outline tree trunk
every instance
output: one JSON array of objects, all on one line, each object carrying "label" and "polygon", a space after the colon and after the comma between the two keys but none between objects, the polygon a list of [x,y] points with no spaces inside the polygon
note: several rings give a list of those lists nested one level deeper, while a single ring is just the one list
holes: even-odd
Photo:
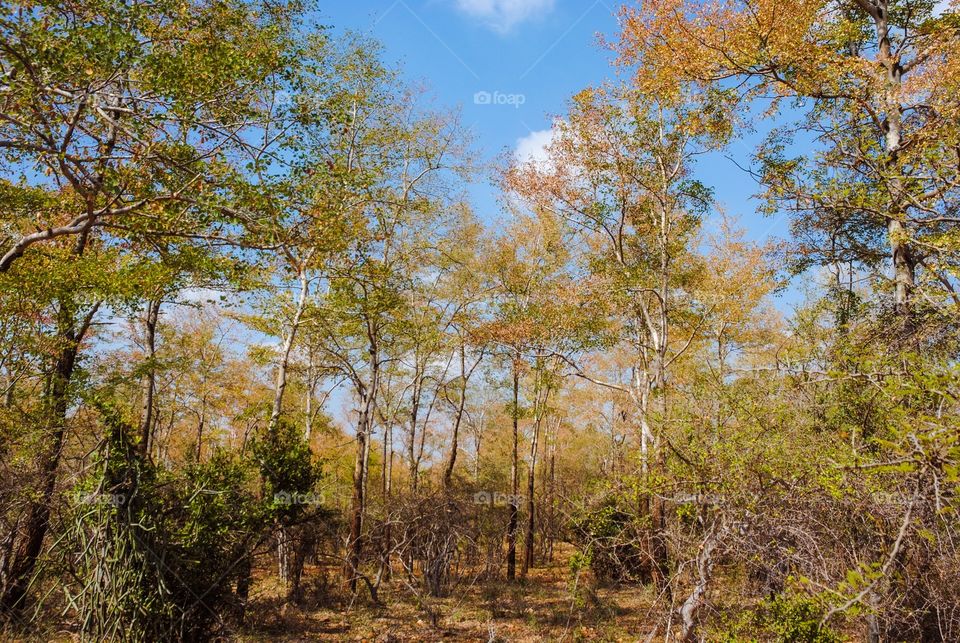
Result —
[{"label": "tree trunk", "polygon": [[513,359],[512,379],[513,389],[512,432],[511,488],[510,512],[507,537],[508,541],[507,566],[507,579],[511,581],[515,580],[516,576],[517,533],[519,513],[518,501],[519,483],[518,459],[519,421],[519,355],[515,355]]},{"label": "tree trunk", "polygon": [[419,369],[419,363],[415,368],[411,407],[408,453],[409,464],[410,484],[411,492],[415,494],[418,488],[418,482],[419,464],[416,454],[416,446],[417,426],[419,414],[419,409],[423,383],[422,376]]},{"label": "tree trunk", "polygon": [[392,573],[390,562],[392,547],[392,524],[389,512],[392,505],[392,461],[393,457],[392,440],[393,428],[391,422],[384,422],[382,479],[382,491],[385,523],[381,556],[381,577],[389,581]]},{"label": "tree trunk", "polygon": [[535,470],[537,458],[538,440],[541,420],[537,419],[534,423],[534,429],[531,443],[527,482],[527,522],[524,546],[524,558],[521,572],[521,576],[526,577],[529,570],[533,565],[535,555],[534,548],[535,522]]},{"label": "tree trunk", "polygon": [[65,435],[67,414],[70,401],[70,384],[75,370],[79,347],[100,304],[95,305],[79,324],[67,304],[61,303],[57,315],[58,335],[61,345],[48,385],[43,404],[46,426],[50,434],[47,447],[40,456],[40,495],[30,506],[24,529],[24,537],[11,565],[8,578],[4,584],[0,598],[0,611],[11,613],[24,609],[27,590],[34,574],[46,534],[49,528],[50,506],[55,492]]},{"label": "tree trunk", "polygon": [[315,390],[317,386],[317,377],[315,373],[314,353],[312,347],[308,350],[307,381],[305,400],[304,435],[305,442],[309,445],[312,437],[314,414],[313,404],[314,402]]},{"label": "tree trunk", "polygon": [[154,420],[154,401],[156,386],[156,366],[154,362],[156,355],[156,334],[162,300],[158,297],[147,303],[145,322],[145,347],[147,355],[148,367],[143,379],[144,396],[138,447],[141,459],[149,458],[151,445]]},{"label": "tree trunk", "polygon": [[201,401],[201,411],[198,418],[197,441],[195,457],[198,464],[202,461],[202,443],[205,430],[206,400],[206,396],[204,396]]},{"label": "tree trunk", "polygon": [[347,553],[344,575],[351,593],[356,595],[358,583],[360,564],[362,556],[362,531],[366,500],[365,494],[368,466],[370,431],[379,382],[379,355],[372,333],[369,362],[370,374],[368,385],[360,389],[362,404],[358,420],[357,437],[357,448],[353,478],[353,491],[351,513],[350,531],[346,547]]},{"label": "tree trunk", "polygon": [[[312,253],[308,253],[305,259],[297,267],[300,288],[295,309],[282,348],[280,361],[278,365],[274,391],[274,398],[268,426],[269,431],[276,431],[282,414],[282,405],[286,387],[290,358],[305,308],[308,295],[309,285],[307,273],[307,265]],[[289,579],[290,563],[289,551],[290,543],[289,533],[286,525],[280,523],[277,527],[277,555],[279,578],[282,584],[286,585]]]},{"label": "tree trunk", "polygon": [[357,450],[353,475],[353,492],[351,510],[351,518],[349,538],[347,544],[347,563],[344,570],[344,574],[351,594],[356,594],[357,590],[358,572],[362,554],[362,544],[361,540],[364,509],[365,504],[364,491],[364,473],[365,465],[364,458],[367,452],[366,443],[368,439],[367,415],[363,412],[358,423],[357,438]]},{"label": "tree trunk", "polygon": [[483,423],[484,419],[483,415],[483,411],[481,411],[481,416],[479,420],[479,424],[475,426],[474,441],[475,458],[474,463],[474,469],[473,473],[474,483],[478,484],[480,480],[481,462],[481,449],[483,441]]},{"label": "tree trunk", "polygon": [[905,222],[903,187],[898,166],[898,156],[902,141],[902,119],[901,90],[903,69],[900,64],[898,56],[893,53],[889,35],[888,2],[881,0],[876,5],[874,20],[878,41],[878,61],[885,70],[884,113],[884,150],[886,154],[885,164],[890,178],[891,209],[888,215],[887,230],[894,273],[895,296],[894,300],[896,311],[908,321],[912,313],[911,297],[915,286],[915,259],[909,243],[909,231]]},{"label": "tree trunk", "polygon": [[290,324],[290,328],[283,345],[277,371],[272,410],[269,422],[269,429],[272,431],[276,429],[282,412],[282,404],[287,382],[287,374],[289,366],[290,358],[305,308],[308,295],[309,285],[307,270],[307,263],[310,259],[310,253],[298,267],[298,277],[300,285],[300,290],[294,314]]},{"label": "tree trunk", "polygon": [[448,490],[451,485],[452,477],[457,458],[458,448],[459,432],[465,407],[466,399],[468,376],[466,372],[466,351],[465,346],[461,344],[460,351],[460,372],[462,385],[454,419],[451,438],[451,447],[443,477],[443,487]]},{"label": "tree trunk", "polygon": [[[549,445],[549,453],[548,486],[547,501],[549,509],[549,538],[547,548],[548,561],[552,562],[554,558],[554,547],[556,527],[556,516],[557,512],[556,503],[556,477],[555,466],[556,450],[557,430],[555,430]],[[557,427],[559,430],[559,421]]]}]

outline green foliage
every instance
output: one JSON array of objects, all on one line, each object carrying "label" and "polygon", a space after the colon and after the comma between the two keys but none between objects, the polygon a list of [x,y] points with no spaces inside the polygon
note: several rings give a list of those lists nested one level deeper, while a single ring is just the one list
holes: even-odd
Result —
[{"label": "green foliage", "polygon": [[232,587],[242,573],[242,563],[262,537],[270,513],[251,490],[251,467],[235,456],[219,450],[210,459],[178,471],[166,471],[141,458],[131,441],[132,431],[112,402],[96,401],[104,422],[111,431],[100,452],[97,471],[78,485],[68,539],[76,549],[76,577],[93,581],[65,587],[69,602],[77,609],[84,632],[91,636],[129,640],[195,640],[211,636],[235,601]]},{"label": "green foliage", "polygon": [[759,611],[760,620],[765,629],[781,643],[838,643],[843,639],[827,627],[821,627],[820,622],[823,617],[823,610],[814,599],[803,596],[794,596],[780,595],[764,602]]},{"label": "green foliage", "polygon": [[634,515],[620,508],[617,498],[609,498],[598,506],[584,509],[573,518],[571,526],[579,552],[571,561],[571,570],[588,565],[600,581],[626,581],[640,579],[644,568],[645,557],[638,544],[637,522]]},{"label": "green foliage", "polygon": [[306,503],[292,502],[291,498],[304,498],[310,500],[310,504],[317,504],[321,499],[312,495],[322,475],[320,464],[315,461],[308,444],[303,440],[300,430],[291,422],[281,419],[274,430],[266,432],[253,442],[253,452],[259,467],[264,490],[264,499],[276,514],[288,518],[304,511]]}]

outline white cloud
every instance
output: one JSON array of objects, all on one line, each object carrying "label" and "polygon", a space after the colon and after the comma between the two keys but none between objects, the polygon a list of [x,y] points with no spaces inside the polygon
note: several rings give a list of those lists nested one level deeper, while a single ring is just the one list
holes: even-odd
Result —
[{"label": "white cloud", "polygon": [[512,28],[523,21],[545,15],[553,9],[556,0],[456,0],[456,5],[459,10],[470,16],[480,20],[498,32],[503,33],[509,32]]},{"label": "white cloud", "polygon": [[527,136],[522,137],[517,140],[514,153],[515,158],[520,162],[529,162],[542,163],[547,160],[547,148],[553,139],[554,133],[554,129],[547,129],[530,132]]}]

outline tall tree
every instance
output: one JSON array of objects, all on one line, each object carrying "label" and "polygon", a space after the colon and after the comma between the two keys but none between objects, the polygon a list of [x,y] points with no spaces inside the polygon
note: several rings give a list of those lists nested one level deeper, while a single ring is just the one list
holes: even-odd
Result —
[{"label": "tall tree", "polygon": [[[934,15],[934,3],[924,0],[798,0],[785,3],[762,0],[709,4],[667,0],[625,10],[624,28],[618,45],[623,61],[634,65],[636,85],[651,93],[672,94],[687,81],[715,87],[736,87],[749,110],[749,100],[772,97],[773,103],[762,105],[768,115],[795,116],[794,123],[778,127],[758,151],[759,173],[773,207],[792,211],[800,245],[800,267],[851,260],[863,268],[891,267],[892,305],[908,322],[920,288],[933,306],[956,305],[953,242],[960,189],[958,180],[956,74],[960,42],[953,14]],[[786,112],[778,108],[784,98],[794,101],[795,108]]]},{"label": "tall tree", "polygon": [[[545,160],[518,164],[507,173],[507,186],[533,207],[543,209],[572,224],[581,235],[587,266],[595,277],[596,296],[610,305],[609,316],[633,356],[629,383],[617,382],[586,373],[581,366],[572,363],[582,378],[630,394],[638,426],[642,473],[648,477],[654,467],[662,468],[663,448],[660,437],[667,412],[668,369],[688,348],[704,315],[692,286],[698,262],[692,251],[701,216],[710,208],[711,192],[691,175],[693,159],[723,143],[729,131],[724,94],[685,92],[667,100],[620,86],[584,90],[573,99],[567,118],[557,121]],[[655,575],[661,582],[666,580],[666,546],[662,536],[666,513],[656,493],[641,499],[642,510],[652,520]],[[654,426],[658,416],[662,427]]]},{"label": "tall tree", "polygon": [[[242,133],[259,112],[259,89],[282,63],[287,41],[280,32],[292,16],[290,6],[259,7],[243,3],[159,3],[148,8],[119,1],[105,5],[4,4],[0,24],[0,139],[2,179],[4,240],[0,241],[0,272],[9,273],[21,268],[28,275],[37,264],[78,266],[104,247],[112,251],[145,231],[214,240],[236,219],[228,154],[245,150]],[[51,496],[56,486],[79,352],[101,301],[88,289],[85,296],[63,289],[55,306],[57,354],[45,395],[48,447],[38,456],[41,491],[21,529],[23,538],[0,590],[0,605],[9,610],[21,608],[49,526]]]},{"label": "tall tree", "polygon": [[[520,569],[525,574],[533,560],[534,480],[540,433],[550,394],[557,386],[550,376],[555,376],[571,320],[584,312],[577,309],[576,289],[567,274],[569,255],[564,240],[564,227],[561,221],[549,212],[529,215],[515,213],[515,218],[500,237],[493,240],[489,253],[494,302],[490,317],[480,332],[493,351],[499,352],[507,365],[511,392],[510,413],[512,424],[509,524],[507,530],[507,579],[515,580],[521,501],[520,476],[520,456],[521,420],[532,418],[528,465],[526,550]],[[532,372],[528,391],[526,374]]]},{"label": "tall tree", "polygon": [[314,302],[317,310],[310,329],[322,364],[346,379],[357,401],[356,449],[350,524],[344,573],[347,584],[354,593],[359,580],[370,444],[385,365],[396,358],[402,322],[410,310],[409,294],[432,261],[430,256],[442,221],[454,197],[448,186],[449,175],[466,169],[465,138],[455,116],[427,111],[415,98],[415,90],[402,86],[395,72],[385,67],[376,48],[359,37],[346,42],[335,64],[343,90],[334,93],[313,110],[315,120],[308,132],[331,155],[328,166],[344,177],[356,176],[347,207],[339,209],[351,224],[345,251],[332,258],[324,274],[329,289]]}]

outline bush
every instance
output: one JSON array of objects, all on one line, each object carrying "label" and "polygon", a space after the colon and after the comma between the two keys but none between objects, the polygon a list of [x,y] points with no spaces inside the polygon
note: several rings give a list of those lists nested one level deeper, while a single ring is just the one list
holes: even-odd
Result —
[{"label": "bush", "polygon": [[254,493],[256,471],[237,457],[218,450],[207,462],[191,464],[179,471],[164,471],[141,457],[130,440],[133,431],[108,404],[98,404],[110,433],[98,457],[97,473],[81,482],[72,511],[72,523],[67,535],[73,553],[70,562],[77,585],[66,587],[68,601],[76,610],[83,633],[99,640],[203,640],[222,628],[225,616],[236,602],[232,586],[243,576],[243,564],[261,539],[272,512]]},{"label": "bush", "polygon": [[580,565],[589,565],[598,581],[625,581],[642,580],[645,576],[646,558],[641,546],[641,541],[635,529],[635,520],[633,516],[617,507],[614,499],[610,499],[600,506],[586,511],[574,519],[572,526],[575,542],[581,552],[570,563]]},{"label": "bush", "polygon": [[814,600],[808,597],[780,595],[764,602],[760,611],[762,623],[767,631],[775,636],[777,641],[784,643],[838,643],[842,640],[827,627],[819,627],[823,616],[823,611]]}]

